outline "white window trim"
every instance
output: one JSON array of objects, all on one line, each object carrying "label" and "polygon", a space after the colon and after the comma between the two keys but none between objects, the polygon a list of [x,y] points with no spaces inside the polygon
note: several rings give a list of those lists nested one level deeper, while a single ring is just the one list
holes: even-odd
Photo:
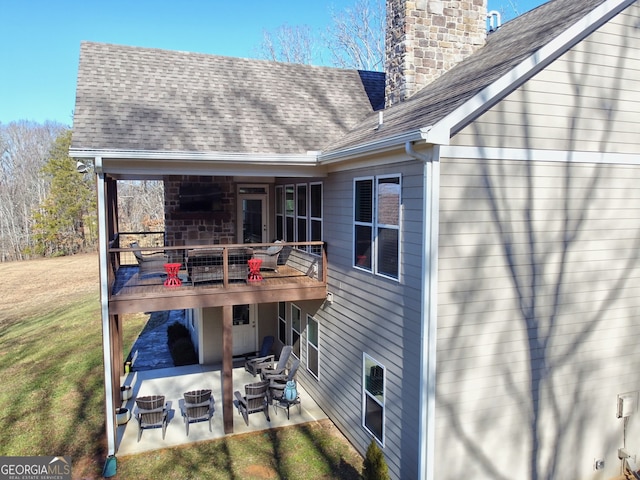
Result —
[{"label": "white window trim", "polygon": [[[386,385],[387,369],[383,364],[371,356],[364,352],[363,351],[362,364],[362,389],[361,412],[361,425],[383,448],[385,444],[386,430]],[[383,400],[382,404],[375,396],[368,394],[366,386],[366,377],[367,373],[365,367],[367,363],[367,359],[383,368]],[[366,425],[366,401],[367,397],[371,399],[382,407],[382,439],[379,439]]]},{"label": "white window trim", "polygon": [[[292,303],[291,306],[291,317],[290,336],[289,340],[292,347],[293,347],[294,332],[298,334],[298,340],[300,344],[300,357],[295,354],[294,349],[292,349],[292,355],[298,359],[302,356],[302,338],[303,340],[302,331],[304,329],[302,311],[298,306]],[[300,331],[295,330],[294,325],[294,316],[293,312],[294,308],[299,312],[300,326]]]},{"label": "white window trim", "polygon": [[[311,315],[307,314],[307,321],[306,326],[307,336],[306,334],[307,353],[306,357],[307,359],[306,363],[307,371],[317,380],[319,380],[320,372],[321,355],[320,350],[320,323]],[[313,345],[309,340],[308,335],[309,330],[308,328],[310,320],[316,323],[317,327],[317,346]],[[317,354],[317,376],[309,367],[309,353],[310,349],[316,350]]]},{"label": "white window trim", "polygon": [[[386,174],[384,175],[357,177],[353,178],[353,194],[352,217],[353,226],[352,233],[352,257],[353,268],[392,280],[399,282],[401,277],[401,249],[402,241],[401,237],[402,211],[402,174]],[[398,225],[378,224],[377,220],[378,208],[378,179],[397,178],[400,191],[400,199],[398,215]],[[394,229],[398,231],[398,276],[396,277],[380,272],[378,262],[378,228]],[[360,181],[366,181],[371,180],[373,185],[372,192],[372,219],[371,223],[358,221],[355,220],[356,196],[356,183]],[[356,226],[364,226],[371,227],[371,269],[364,268],[359,266],[355,262],[355,236]]]},{"label": "white window trim", "polygon": [[[308,241],[310,235],[309,212],[309,183],[299,183],[295,185],[295,210],[294,208],[295,226],[294,228],[295,232],[295,237],[296,241],[300,241],[300,232],[298,226],[300,220],[304,220],[305,224],[305,229],[304,233],[305,237],[305,241]],[[299,187],[304,187],[305,193],[304,192],[305,211],[303,212],[298,211],[299,193]]]},{"label": "white window trim", "polygon": [[[278,302],[278,340],[284,344],[285,346],[287,343],[287,336],[288,328],[287,330],[286,311],[286,302]],[[279,338],[280,336],[280,323],[284,324],[284,328],[285,336],[284,340]],[[280,303],[284,304],[285,317],[284,318],[280,316]]]},{"label": "white window trim", "polygon": [[[296,222],[297,197],[296,193],[297,189],[295,184],[286,184],[284,187],[284,201],[283,205],[284,211],[284,229],[283,234],[285,241],[295,241],[297,238],[296,229],[297,231]],[[287,208],[288,197],[287,196],[288,189],[291,189],[293,192],[293,212],[290,213]],[[287,232],[288,220],[291,217],[292,225],[292,230],[291,234],[292,238],[289,238],[288,231]]]},{"label": "white window trim", "polygon": [[[311,239],[312,230],[312,226],[311,226],[314,221],[320,223],[320,238],[323,239],[324,237],[324,224],[323,220],[324,216],[324,204],[323,200],[324,196],[324,189],[323,182],[311,182],[309,185],[309,204],[308,202],[309,210],[309,233],[308,238]],[[312,186],[320,185],[320,191],[321,195],[320,202],[320,217],[316,217],[312,216],[312,194],[311,196]]]},{"label": "white window trim", "polygon": [[[386,175],[379,175],[374,177],[374,216],[373,220],[374,226],[373,234],[374,252],[375,257],[373,258],[374,274],[397,281],[400,281],[401,271],[400,272],[401,246],[402,244],[400,232],[400,226],[402,222],[402,176],[399,174],[388,174]],[[380,224],[377,221],[378,209],[378,183],[380,179],[397,178],[400,191],[398,209],[398,225]],[[398,273],[397,277],[386,274],[379,271],[378,256],[378,228],[383,228],[398,231],[398,250],[397,267]]]},{"label": "white window trim", "polygon": [[[286,226],[285,223],[285,208],[284,187],[283,185],[279,185],[275,187],[275,206],[276,228],[276,234],[278,229],[278,223],[280,223],[282,230],[282,238],[277,238],[277,240],[284,240]],[[278,213],[278,204],[279,202],[282,210]]]}]

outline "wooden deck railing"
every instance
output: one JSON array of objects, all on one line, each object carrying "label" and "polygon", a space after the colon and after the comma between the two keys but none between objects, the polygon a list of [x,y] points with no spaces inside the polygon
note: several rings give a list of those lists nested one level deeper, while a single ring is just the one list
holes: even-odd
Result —
[{"label": "wooden deck railing", "polygon": [[[262,269],[260,273],[263,278],[263,284],[292,280],[296,277],[305,277],[319,283],[326,284],[327,266],[324,242],[295,242],[248,244],[167,246],[156,245],[148,239],[144,233],[125,233],[117,236],[110,244],[108,251],[110,271],[109,278],[111,295],[147,290],[161,286],[166,278],[165,264],[173,263],[180,265],[178,274],[184,288],[216,287],[228,288],[235,285],[248,283],[248,261],[253,258],[264,258],[264,267],[270,261],[261,255],[267,251],[281,248],[274,269]],[[153,232],[155,238],[163,238],[162,232]],[[132,248],[129,243],[137,239],[137,248]],[[126,238],[126,244],[122,241]]]}]

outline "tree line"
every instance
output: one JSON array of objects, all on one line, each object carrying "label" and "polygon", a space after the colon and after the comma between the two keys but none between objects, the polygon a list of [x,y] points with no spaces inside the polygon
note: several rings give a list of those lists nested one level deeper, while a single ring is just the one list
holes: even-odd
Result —
[{"label": "tree line", "polygon": [[[45,256],[50,257],[93,251],[97,248],[97,217],[95,179],[91,168],[84,174],[76,169],[76,161],[69,156],[72,131],[60,123],[48,122],[43,124],[27,121],[17,121],[6,124],[0,123],[0,261],[5,262]],[[118,199],[120,229],[128,231],[162,231],[164,224],[164,196],[162,182],[153,181],[120,182]]]}]

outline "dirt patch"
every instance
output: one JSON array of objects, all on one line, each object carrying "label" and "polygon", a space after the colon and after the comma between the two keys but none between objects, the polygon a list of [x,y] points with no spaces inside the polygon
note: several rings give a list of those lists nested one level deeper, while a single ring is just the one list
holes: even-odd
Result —
[{"label": "dirt patch", "polygon": [[48,309],[67,304],[75,297],[99,291],[98,254],[80,254],[73,256],[0,263],[0,276],[3,284],[2,293],[0,297],[0,326],[12,323],[32,314],[37,313],[46,305]]},{"label": "dirt patch", "polygon": [[278,473],[272,468],[260,465],[250,465],[243,469],[242,478],[252,479],[259,480],[270,480],[278,478]]}]

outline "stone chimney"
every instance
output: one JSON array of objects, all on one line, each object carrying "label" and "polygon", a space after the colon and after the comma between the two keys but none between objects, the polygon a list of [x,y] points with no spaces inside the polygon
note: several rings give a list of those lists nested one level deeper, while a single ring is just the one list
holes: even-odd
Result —
[{"label": "stone chimney", "polygon": [[385,97],[385,106],[387,107],[405,100],[484,45],[486,37],[487,0],[387,0],[386,58],[385,63],[386,76]]}]

